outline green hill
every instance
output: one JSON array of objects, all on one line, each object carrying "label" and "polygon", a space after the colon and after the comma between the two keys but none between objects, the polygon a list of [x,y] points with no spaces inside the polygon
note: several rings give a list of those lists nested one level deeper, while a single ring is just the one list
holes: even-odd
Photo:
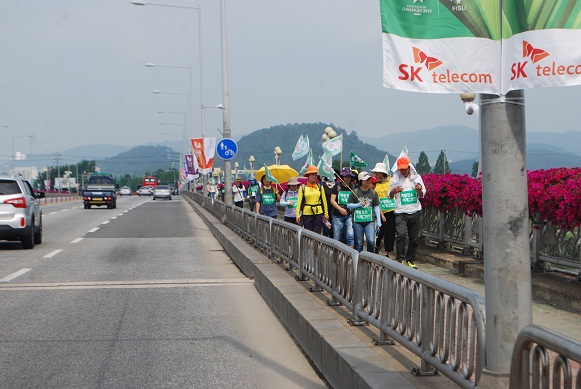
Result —
[{"label": "green hill", "polygon": [[[275,163],[274,150],[277,145],[282,149],[281,164],[287,164],[298,171],[304,164],[307,157],[303,157],[296,161],[292,160],[292,153],[297,142],[301,135],[308,135],[311,149],[313,150],[313,156],[316,165],[323,152],[322,145],[322,136],[327,126],[333,128],[339,135],[343,135],[343,149],[342,156],[343,166],[348,165],[351,151],[368,163],[368,171],[378,162],[383,161],[386,152],[372,145],[362,142],[354,130],[349,133],[345,130],[337,127],[332,124],[320,123],[299,123],[274,126],[258,130],[241,138],[238,142],[238,154],[232,161],[232,165],[237,161],[240,169],[246,168],[250,170],[249,158],[252,154],[255,158],[254,169],[258,170],[264,165],[270,165]],[[342,155],[333,156],[334,166],[338,166]],[[218,158],[214,163],[219,167],[223,166],[222,160]],[[394,156],[390,154],[390,162],[395,161]]]}]

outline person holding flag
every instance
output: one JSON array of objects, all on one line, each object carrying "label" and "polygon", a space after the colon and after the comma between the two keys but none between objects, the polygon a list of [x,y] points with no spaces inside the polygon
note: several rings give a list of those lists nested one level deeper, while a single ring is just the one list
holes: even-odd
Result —
[{"label": "person holding flag", "polygon": [[[353,211],[353,224],[355,249],[360,253],[363,249],[363,243],[365,238],[367,251],[373,253],[375,249],[375,230],[380,228],[381,224],[381,216],[379,206],[379,200],[376,193],[371,187],[371,176],[368,172],[364,171],[358,174],[360,184],[349,196],[347,207]],[[375,212],[375,224],[373,217]]]},{"label": "person holding flag", "polygon": [[265,175],[261,177],[261,186],[259,190],[256,194],[256,199],[255,212],[267,216],[274,218],[278,217],[278,211],[276,203],[280,201],[280,195],[278,192],[277,188],[272,186],[272,182],[276,183],[278,182],[272,175],[268,168],[265,165]]},{"label": "person holding flag", "polygon": [[[413,268],[418,268],[415,264],[415,256],[419,242],[421,210],[422,208],[419,198],[425,197],[426,191],[424,183],[421,177],[411,165],[409,157],[405,156],[401,156],[396,160],[397,169],[390,183],[389,197],[396,200],[395,216],[396,230],[396,260]],[[406,251],[406,236],[409,241]]]},{"label": "person holding flag", "polygon": [[328,208],[323,188],[317,181],[318,169],[315,165],[310,165],[304,175],[308,179],[307,183],[302,185],[299,191],[297,201],[299,205],[296,210],[296,222],[301,225],[306,229],[313,231],[317,233],[321,233],[323,223],[327,223],[328,219]]}]

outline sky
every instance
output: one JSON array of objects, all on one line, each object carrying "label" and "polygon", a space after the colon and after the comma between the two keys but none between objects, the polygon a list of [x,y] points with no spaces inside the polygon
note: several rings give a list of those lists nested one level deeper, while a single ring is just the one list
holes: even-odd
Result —
[{"label": "sky", "polygon": [[[57,153],[80,145],[103,144],[135,145],[202,136],[201,105],[205,105],[204,135],[219,137],[223,124],[222,110],[213,108],[223,101],[220,24],[220,2],[216,0],[171,0],[166,3],[201,7],[201,50],[197,10],[155,5],[137,6],[125,0],[0,0],[0,161],[9,160],[13,153]],[[226,0],[228,86],[231,130],[234,137],[280,124],[312,122],[330,123],[364,137],[380,137],[391,133],[406,132],[449,125],[459,125],[478,128],[477,115],[467,116],[457,94],[422,94],[382,88],[382,65],[381,28],[378,0]],[[528,132],[548,131],[553,132],[579,131],[576,112],[581,86],[526,90],[526,124]],[[200,73],[200,52],[204,71]],[[184,121],[193,123],[183,130]],[[155,63],[156,67],[147,67],[144,63]],[[294,145],[280,146],[290,150]]]}]

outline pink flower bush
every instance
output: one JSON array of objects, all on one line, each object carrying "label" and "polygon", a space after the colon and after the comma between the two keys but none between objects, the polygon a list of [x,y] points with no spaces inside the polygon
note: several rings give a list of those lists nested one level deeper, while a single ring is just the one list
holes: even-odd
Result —
[{"label": "pink flower bush", "polygon": [[[555,169],[532,171],[528,171],[529,212],[531,216],[539,215],[541,219],[566,229],[573,229],[581,224],[581,168],[555,168]],[[482,216],[482,187],[481,182],[467,175],[441,174],[427,174],[422,177],[428,190],[425,198],[421,200],[423,207],[433,207],[439,210],[446,211],[459,208],[469,216],[477,215]]]}]

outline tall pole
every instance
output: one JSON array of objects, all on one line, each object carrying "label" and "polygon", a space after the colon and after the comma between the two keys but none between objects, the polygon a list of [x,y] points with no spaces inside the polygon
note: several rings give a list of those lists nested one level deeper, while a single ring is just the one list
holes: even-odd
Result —
[{"label": "tall pole", "polygon": [[[227,53],[226,13],[225,0],[220,0],[221,32],[221,48],[222,70],[223,108],[223,138],[231,138],[230,120],[229,111],[229,101],[228,78]],[[225,191],[225,203],[228,205],[232,205],[232,182],[230,174],[231,170],[231,165],[230,160],[224,160],[224,165],[225,175],[224,179]]]},{"label": "tall pole", "polygon": [[484,264],[486,315],[486,366],[481,382],[488,382],[482,387],[507,387],[512,351],[517,335],[522,328],[532,323],[531,268],[529,241],[529,216],[527,182],[524,95],[522,90],[510,91],[506,96],[481,94],[481,135],[482,159],[483,231],[484,252],[486,257]]}]

